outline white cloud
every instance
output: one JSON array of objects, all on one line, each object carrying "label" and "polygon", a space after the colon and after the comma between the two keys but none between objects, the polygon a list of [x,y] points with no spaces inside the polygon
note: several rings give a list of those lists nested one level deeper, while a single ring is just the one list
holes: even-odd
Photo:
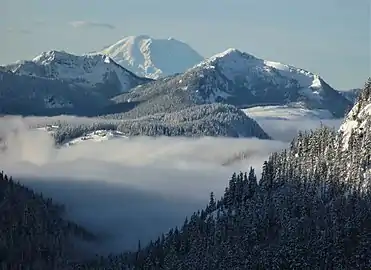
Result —
[{"label": "white cloud", "polygon": [[254,118],[263,129],[266,133],[276,140],[289,142],[297,135],[300,130],[314,130],[318,128],[322,125],[329,126],[327,127],[338,129],[343,120],[344,119],[303,119],[305,118],[300,119],[284,120],[276,120],[260,118]]},{"label": "white cloud", "polygon": [[[0,138],[4,138],[8,149],[0,154],[1,169],[13,176],[22,183],[67,206],[67,217],[86,227],[102,238],[98,246],[88,246],[96,252],[117,252],[136,247],[139,238],[142,242],[157,238],[160,234],[177,225],[181,225],[185,217],[205,206],[211,190],[220,198],[233,172],[247,171],[251,165],[260,173],[261,165],[271,152],[279,150],[287,146],[287,142],[301,129],[315,128],[320,125],[320,120],[295,121],[256,119],[271,136],[282,141],[250,139],[214,138],[194,138],[164,137],[160,138],[138,137],[100,142],[87,141],[79,145],[57,149],[52,138],[44,131],[29,130],[27,126],[39,123],[50,124],[58,119],[75,123],[91,123],[95,119],[63,116],[46,118],[30,117],[25,118],[13,117],[3,117],[0,121]],[[239,151],[244,151],[248,159],[226,166],[221,165]],[[337,125],[340,120],[325,120],[326,124]]]},{"label": "white cloud", "polygon": [[68,23],[75,28],[104,28],[112,30],[116,28],[114,25],[107,23],[101,23],[85,21],[73,21]]},{"label": "white cloud", "polygon": [[[185,217],[206,206],[209,194],[212,190],[220,198],[233,172],[246,171],[251,165],[259,169],[269,153],[286,147],[286,143],[253,139],[207,138],[194,139],[188,138],[155,138],[141,137],[101,142],[86,142],[75,146],[57,149],[53,146],[53,141],[46,132],[28,130],[26,122],[36,123],[38,119],[4,118],[0,122],[0,136],[6,139],[7,150],[0,154],[2,169],[24,184],[66,205],[68,218],[72,219],[102,237],[102,242],[94,247],[94,252],[117,252],[136,247],[139,238],[144,242],[154,238],[176,225],[181,225]],[[250,154],[246,160],[227,166],[221,166],[224,161],[240,150],[244,150]]]}]

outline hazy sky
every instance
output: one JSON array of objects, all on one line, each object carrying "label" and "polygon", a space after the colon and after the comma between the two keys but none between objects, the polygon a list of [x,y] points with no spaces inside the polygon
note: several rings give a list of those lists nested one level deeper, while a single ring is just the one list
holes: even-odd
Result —
[{"label": "hazy sky", "polygon": [[371,34],[370,0],[315,0],[309,1],[287,0],[233,0],[229,1],[193,0],[184,1],[170,0],[110,0],[106,1],[96,0],[0,0],[0,63],[5,64],[21,59],[29,59],[46,50],[59,49],[74,53],[82,53],[100,49],[115,42],[124,36],[145,34],[158,38],[166,38],[170,36],[188,43],[206,58],[231,46],[263,58],[282,62],[306,69],[319,74],[335,88],[344,89],[362,86],[370,74]]}]

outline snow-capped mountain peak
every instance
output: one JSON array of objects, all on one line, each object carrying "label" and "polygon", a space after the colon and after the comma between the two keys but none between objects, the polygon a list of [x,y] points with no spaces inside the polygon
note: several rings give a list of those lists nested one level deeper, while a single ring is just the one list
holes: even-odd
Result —
[{"label": "snow-capped mountain peak", "polygon": [[32,62],[41,64],[46,65],[52,63],[53,61],[62,60],[62,59],[67,60],[72,57],[74,56],[64,51],[51,50],[49,51],[43,52],[39,55],[32,59]]},{"label": "snow-capped mountain peak", "polygon": [[313,100],[319,102],[323,99],[323,81],[319,76],[308,71],[278,62],[271,61],[258,58],[251,54],[246,53],[234,48],[230,48],[213,56],[194,66],[189,72],[193,72],[194,69],[216,69],[218,73],[219,73],[233,83],[242,82],[246,88],[254,91],[255,85],[258,81],[268,83],[278,89],[286,89],[294,87],[297,88],[302,96],[309,100]]},{"label": "snow-capped mountain peak", "polygon": [[[43,52],[30,61],[34,62],[36,64],[46,65],[55,64],[66,64],[70,65],[70,66],[79,64],[85,61],[86,62],[94,62],[97,64],[102,61],[107,64],[112,63],[110,62],[115,63],[108,56],[104,55],[98,55],[98,54],[94,56],[90,55],[84,55],[80,56],[71,54],[64,51],[51,50],[49,51]],[[88,68],[83,66],[83,68],[87,69]],[[28,61],[24,61],[22,62],[26,62]]]},{"label": "snow-capped mountain peak", "polygon": [[213,56],[209,58],[209,61],[213,61],[219,58],[230,57],[237,56],[241,56],[243,53],[237,49],[235,48],[228,48],[228,49],[220,53],[218,53]]},{"label": "snow-capped mountain peak", "polygon": [[127,91],[133,87],[148,80],[143,79],[138,77],[118,64],[109,57],[102,54],[93,54],[79,56],[68,53],[64,51],[51,50],[51,51],[44,52],[34,58],[30,61],[21,61],[5,67],[14,73],[21,75],[28,75],[52,79],[57,79],[69,82],[77,85],[95,88],[101,88],[106,84],[110,85],[110,95],[116,95]]},{"label": "snow-capped mountain peak", "polygon": [[244,61],[249,60],[256,59],[255,57],[249,54],[242,52],[235,48],[230,48],[214,55],[195,65],[195,67],[213,67],[216,65],[223,66],[223,65],[235,68],[235,69],[239,68],[243,69],[246,64]]},{"label": "snow-capped mountain peak", "polygon": [[166,39],[156,39],[146,35],[141,35],[137,36],[128,36],[123,38],[112,45],[96,53],[108,55],[119,64],[141,77],[146,77],[155,79],[177,73],[181,73],[203,60],[204,58],[188,45],[183,42],[170,37]]},{"label": "snow-capped mountain peak", "polygon": [[167,97],[161,100],[166,108],[170,107],[170,102],[175,102],[171,106],[179,107],[181,103],[202,104],[219,102],[232,104],[240,108],[245,108],[255,106],[280,105],[293,105],[311,109],[319,109],[328,110],[333,116],[343,117],[346,109],[350,106],[350,102],[315,74],[305,70],[277,62],[260,59],[253,55],[230,48],[197,64],[182,74],[162,79],[146,85],[135,88],[129,94],[119,96],[114,100],[119,103],[123,102],[146,101],[146,106],[152,102],[154,107],[159,107],[158,103],[162,96]]},{"label": "snow-capped mountain peak", "polygon": [[297,83],[299,87],[312,88],[321,88],[322,84],[319,76],[303,69],[297,68],[283,63],[260,59],[251,54],[246,53],[234,48],[230,48],[215,55],[196,65],[195,68],[202,67],[206,67],[213,68],[217,66],[222,69],[224,74],[228,78],[232,80],[236,77],[242,75],[248,76],[253,74],[254,75],[264,76],[271,81],[282,82],[287,82],[287,80],[291,80]]}]

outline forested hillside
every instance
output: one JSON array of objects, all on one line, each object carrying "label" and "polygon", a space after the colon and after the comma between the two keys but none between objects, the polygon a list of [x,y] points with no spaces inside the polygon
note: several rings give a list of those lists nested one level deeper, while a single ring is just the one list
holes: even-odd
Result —
[{"label": "forested hillside", "polygon": [[[369,120],[363,128],[362,136],[352,132],[349,147],[344,150],[342,134],[324,127],[309,133],[300,133],[287,150],[272,154],[264,164],[261,178],[258,180],[253,168],[247,173],[233,174],[222,198],[217,201],[211,193],[209,204],[203,210],[196,212],[179,228],[175,228],[144,247],[138,247],[138,251],[99,259],[77,267],[81,269],[371,269],[371,158],[371,124]],[[369,92],[371,85],[369,80],[359,100]]]},{"label": "forested hillside", "polygon": [[79,257],[79,250],[73,246],[74,241],[78,239],[87,241],[94,240],[94,236],[78,225],[63,219],[64,207],[61,205],[53,203],[52,199],[43,197],[42,194],[37,194],[16,182],[2,172],[0,174],[0,269],[69,269],[68,264]]},{"label": "forested hillside", "polygon": [[[208,206],[185,219],[183,226],[172,229],[147,245],[138,244],[138,251],[102,257],[86,262],[74,263],[72,255],[79,255],[78,251],[71,246],[73,237],[91,240],[95,237],[82,228],[61,218],[63,208],[9,179],[4,174],[0,174],[1,214],[0,225],[1,233],[0,244],[2,269],[191,269],[371,269],[371,122],[368,115],[358,113],[356,119],[362,119],[361,133],[352,131],[348,135],[348,147],[344,147],[344,133],[324,127],[312,132],[298,134],[287,150],[272,154],[264,164],[261,177],[257,176],[253,168],[247,173],[237,173],[233,174],[222,198],[218,199],[211,192]],[[370,105],[371,79],[358,98],[360,113]]]},{"label": "forested hillside", "polygon": [[86,135],[87,133],[99,130],[112,130],[121,132],[127,136],[183,136],[192,137],[211,136],[234,137],[256,137],[262,139],[268,139],[270,138],[258,124],[257,122],[247,116],[240,110],[233,106],[224,104],[207,104],[195,106],[171,113],[160,113],[135,119],[125,119],[123,114],[114,114],[101,117],[100,119],[86,120],[79,123],[74,122],[62,121],[48,122],[57,127],[53,134],[57,144],[61,144],[78,137]]}]

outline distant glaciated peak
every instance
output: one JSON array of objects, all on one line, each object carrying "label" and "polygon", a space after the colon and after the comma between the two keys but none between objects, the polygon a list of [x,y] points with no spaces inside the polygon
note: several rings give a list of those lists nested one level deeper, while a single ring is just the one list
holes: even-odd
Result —
[{"label": "distant glaciated peak", "polygon": [[119,64],[141,77],[146,77],[156,79],[178,73],[182,73],[203,60],[203,57],[187,44],[172,37],[161,39],[152,38],[148,35],[139,35],[137,36],[128,36],[121,39],[115,43],[96,53],[97,54],[104,54],[109,56]]}]

